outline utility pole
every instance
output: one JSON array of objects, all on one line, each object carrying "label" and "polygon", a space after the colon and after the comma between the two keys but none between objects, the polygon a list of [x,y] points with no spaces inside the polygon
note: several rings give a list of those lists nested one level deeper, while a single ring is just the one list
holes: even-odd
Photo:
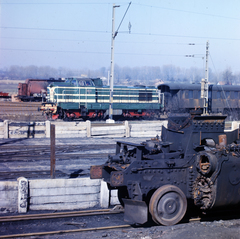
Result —
[{"label": "utility pole", "polygon": [[114,42],[116,35],[117,37],[117,32],[115,32],[115,9],[116,7],[120,7],[120,5],[117,5],[113,4],[112,19],[112,30],[111,47],[111,63],[110,80],[110,90],[109,107],[109,119],[112,119],[113,117],[113,91],[114,73]]},{"label": "utility pole", "polygon": [[206,46],[206,58],[205,75],[205,79],[202,79],[201,84],[201,98],[204,98],[204,109],[203,114],[205,114],[205,116],[208,112],[208,83],[208,63],[209,47],[209,41],[207,41]]},{"label": "utility pole", "polygon": [[120,7],[120,5],[117,5],[113,4],[112,19],[112,30],[111,47],[111,63],[110,80],[110,88],[109,105],[109,119],[113,119],[113,93],[114,75],[114,42],[116,35],[117,37],[118,31],[124,19],[129,8],[131,4],[131,2],[130,2],[126,11],[116,31],[115,30],[115,9],[116,7]]}]

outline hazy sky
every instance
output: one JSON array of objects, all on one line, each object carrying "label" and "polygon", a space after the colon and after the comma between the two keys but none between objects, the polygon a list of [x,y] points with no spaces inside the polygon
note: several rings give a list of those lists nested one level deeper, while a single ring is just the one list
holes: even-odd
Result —
[{"label": "hazy sky", "polygon": [[[124,20],[115,39],[115,64],[122,66],[159,66],[172,64],[184,68],[196,67],[201,68],[205,67],[205,59],[206,43],[209,39],[209,66],[212,70],[222,71],[230,67],[233,72],[240,72],[240,0],[234,0],[225,1],[213,0],[133,0]],[[130,1],[114,0],[47,0],[1,0],[0,11],[1,16],[0,29],[0,68],[16,65],[26,66],[31,65],[41,66],[64,67],[74,69],[88,68],[93,69],[110,66],[112,19],[113,2],[121,7],[115,8],[115,31],[119,25]],[[131,25],[131,31],[129,34],[129,21]],[[188,57],[184,55],[194,55],[194,57]]]}]

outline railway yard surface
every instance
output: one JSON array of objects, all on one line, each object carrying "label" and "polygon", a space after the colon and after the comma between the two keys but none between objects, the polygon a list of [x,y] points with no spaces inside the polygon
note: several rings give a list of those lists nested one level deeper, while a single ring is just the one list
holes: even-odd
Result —
[{"label": "railway yard surface", "polygon": [[41,102],[18,102],[4,101],[0,101],[0,120],[2,120],[25,121],[27,122],[32,121],[42,121],[47,120],[37,108],[41,106]]},{"label": "railway yard surface", "polygon": [[[123,213],[87,215],[69,216],[61,216],[54,218],[29,219],[18,221],[1,220],[1,218],[20,215],[17,213],[0,214],[0,238],[14,238],[11,234],[28,234],[23,237],[19,235],[16,238],[61,238],[65,239],[70,238],[109,238],[113,239],[122,238],[134,238],[149,239],[153,238],[170,239],[181,238],[188,239],[193,238],[206,239],[217,238],[221,239],[230,238],[235,239],[240,238],[240,211],[237,207],[234,210],[217,212],[205,215],[201,214],[196,215],[186,216],[181,223],[173,226],[156,226],[153,222],[143,226],[131,226],[126,224],[123,219]],[[50,179],[50,139],[42,138],[25,138],[21,139],[0,139],[0,181],[16,181],[18,177],[24,176],[28,179]],[[103,164],[106,160],[109,154],[115,154],[115,144],[117,140],[139,143],[150,138],[102,138],[56,138],[56,178],[66,178],[89,177],[89,170],[91,165],[96,165]],[[17,115],[15,110],[7,104],[0,109],[1,119],[28,121],[44,119],[39,112],[35,112],[39,103],[31,103],[27,106],[21,106],[23,110],[29,109],[29,113],[20,115],[21,110],[19,110]],[[27,216],[34,214],[51,213],[56,214],[58,211],[27,211]],[[37,232],[42,232],[42,234],[37,235]],[[31,105],[34,109],[31,112]],[[54,231],[54,233],[45,233]]]},{"label": "railway yard surface", "polygon": [[[17,234],[15,238],[46,238],[60,239],[76,238],[87,239],[91,238],[93,239],[106,238],[117,239],[122,238],[151,239],[155,238],[166,239],[174,239],[181,238],[190,239],[195,238],[206,239],[208,238],[213,239],[218,238],[223,239],[230,238],[235,239],[239,238],[239,220],[237,219],[225,220],[221,219],[214,220],[214,218],[202,219],[200,222],[198,218],[189,222],[186,220],[179,224],[172,226],[158,226],[151,224],[144,226],[130,226],[123,222],[123,213],[104,214],[104,211],[102,215],[94,215],[88,216],[86,212],[86,216],[66,217],[64,218],[31,220],[12,222],[1,222],[0,231],[0,238],[14,238],[8,234]],[[4,237],[1,235],[9,235],[9,237]],[[24,237],[20,237],[20,234],[24,234]]]},{"label": "railway yard surface", "polygon": [[[192,217],[189,223],[189,218],[184,218],[183,222],[177,225],[171,226],[157,226],[152,223],[145,226],[130,226],[125,223],[123,219],[123,213],[108,215],[102,215],[63,217],[52,219],[35,219],[13,222],[0,222],[0,238],[4,238],[3,235],[29,233],[34,233],[23,238],[142,238],[146,239],[155,238],[169,239],[178,238],[183,238],[187,239],[194,238],[239,238],[240,232],[240,212],[230,211],[207,215],[196,215]],[[18,177],[23,176],[29,179],[39,179],[50,178],[50,173],[49,169],[50,161],[50,139],[0,139],[0,180],[16,180]],[[138,143],[146,140],[148,138],[130,138],[126,139],[122,138],[94,138],[86,139],[62,138],[56,140],[56,178],[65,178],[88,177],[90,165],[105,163],[108,154],[114,154],[115,150],[115,142],[118,140],[124,140]],[[34,236],[37,232],[46,232],[56,231],[56,234],[46,234]],[[27,215],[35,213],[44,213],[41,211],[29,211]],[[19,215],[16,213],[10,214],[2,214],[2,216]],[[56,214],[56,211],[51,212]]]},{"label": "railway yard surface", "polygon": [[[115,154],[115,144],[117,140],[126,140],[137,143],[143,142],[147,138],[130,138],[126,139],[122,138],[64,138],[57,139],[56,137],[56,178],[72,178],[82,176],[89,176],[89,170],[91,165],[96,165],[105,163],[109,154]],[[50,139],[25,138],[27,139],[0,139],[0,180],[16,180],[18,177],[23,176],[30,179],[50,178]]]}]

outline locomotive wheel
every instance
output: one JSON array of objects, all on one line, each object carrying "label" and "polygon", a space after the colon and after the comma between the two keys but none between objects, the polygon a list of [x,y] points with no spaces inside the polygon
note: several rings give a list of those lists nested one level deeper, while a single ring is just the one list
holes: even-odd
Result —
[{"label": "locomotive wheel", "polygon": [[158,224],[160,224],[168,226],[176,224],[183,218],[186,212],[187,206],[187,200],[185,195],[182,191],[182,190],[175,186],[171,185],[164,185],[156,190],[152,196],[150,200],[149,207],[149,211],[152,216],[153,221],[157,223]]}]

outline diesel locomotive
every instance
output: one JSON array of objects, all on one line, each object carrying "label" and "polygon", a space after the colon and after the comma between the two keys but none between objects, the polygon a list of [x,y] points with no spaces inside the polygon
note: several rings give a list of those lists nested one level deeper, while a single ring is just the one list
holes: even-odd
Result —
[{"label": "diesel locomotive", "polygon": [[[104,119],[108,117],[109,105],[109,97],[110,91],[109,86],[104,86],[102,81],[99,77],[94,79],[88,78],[66,78],[64,82],[52,82],[47,89],[47,102],[42,104],[41,109],[48,118],[57,119],[74,119],[78,118],[87,119],[94,119],[92,118]],[[151,117],[156,115],[161,107],[159,100],[159,92],[156,87],[134,86],[135,87],[125,86],[115,86],[113,90],[113,114],[116,118],[117,116],[130,117]]]},{"label": "diesel locomotive", "polygon": [[190,206],[204,212],[225,207],[236,206],[240,206],[240,152],[239,129],[226,133],[224,129],[226,116],[220,115],[206,115],[202,116],[195,114],[185,114],[183,115],[172,115],[169,119],[167,128],[163,127],[161,136],[147,141],[140,144],[129,143],[120,141],[116,143],[116,155],[110,155],[105,164],[101,165],[92,166],[90,170],[90,175],[91,179],[103,179],[107,184],[109,189],[118,189],[118,197],[120,202],[124,207],[124,220],[132,224],[145,224],[151,217],[154,222],[163,225],[174,225],[181,221],[185,214],[188,207]]}]

